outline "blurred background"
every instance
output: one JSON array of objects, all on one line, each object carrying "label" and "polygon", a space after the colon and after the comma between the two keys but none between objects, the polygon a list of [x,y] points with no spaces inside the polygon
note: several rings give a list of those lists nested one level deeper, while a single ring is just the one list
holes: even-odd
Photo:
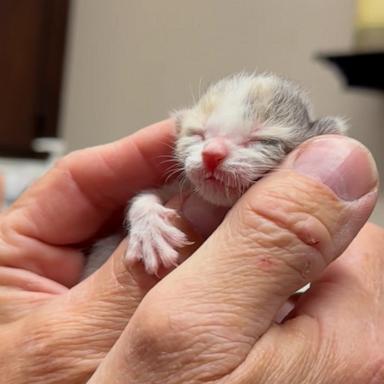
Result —
[{"label": "blurred background", "polygon": [[[335,115],[346,117],[351,125],[349,135],[363,142],[372,152],[384,176],[384,60],[384,5],[382,0],[289,0],[193,0],[132,1],[126,0],[1,0],[0,5],[0,103],[0,169],[4,178],[5,203],[10,203],[28,183],[39,175],[58,157],[68,151],[111,141],[168,116],[169,111],[188,105],[209,84],[229,74],[245,70],[272,71],[296,81],[309,91],[318,116]],[[384,225],[384,197],[380,199],[372,220]]]}]

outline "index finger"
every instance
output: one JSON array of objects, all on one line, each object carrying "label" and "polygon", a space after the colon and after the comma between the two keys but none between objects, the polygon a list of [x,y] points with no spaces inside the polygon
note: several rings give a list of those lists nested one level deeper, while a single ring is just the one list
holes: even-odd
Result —
[{"label": "index finger", "polygon": [[103,223],[119,208],[124,206],[131,196],[143,189],[160,184],[164,179],[166,168],[162,156],[171,155],[174,138],[174,123],[170,120],[166,120],[143,129],[128,137],[109,144],[77,151],[60,160],[55,167],[29,189],[24,194],[5,215],[7,226],[11,226],[17,233],[54,245],[68,245],[81,242],[96,233]]}]

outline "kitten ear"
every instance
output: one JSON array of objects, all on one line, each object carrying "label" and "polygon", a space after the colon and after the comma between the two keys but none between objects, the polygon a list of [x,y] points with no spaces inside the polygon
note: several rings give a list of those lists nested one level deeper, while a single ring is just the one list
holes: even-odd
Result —
[{"label": "kitten ear", "polygon": [[344,134],[348,128],[346,122],[342,118],[336,117],[325,117],[320,119],[313,122],[309,131],[309,137],[327,134]]},{"label": "kitten ear", "polygon": [[179,134],[181,130],[182,126],[182,124],[186,110],[187,109],[184,109],[180,110],[173,111],[170,113],[170,117],[175,120],[176,133]]}]

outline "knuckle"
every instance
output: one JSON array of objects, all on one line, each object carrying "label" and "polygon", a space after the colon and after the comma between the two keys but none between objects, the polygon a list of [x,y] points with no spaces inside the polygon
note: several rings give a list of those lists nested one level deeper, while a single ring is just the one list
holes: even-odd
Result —
[{"label": "knuckle", "polygon": [[284,263],[306,278],[311,277],[314,272],[320,270],[335,257],[334,232],[338,230],[338,213],[342,214],[342,208],[338,207],[338,202],[330,196],[325,195],[324,199],[315,195],[313,188],[308,188],[304,185],[296,185],[293,191],[287,186],[264,191],[256,196],[248,195],[241,211],[242,230],[240,232],[241,240],[250,245],[253,256],[255,252],[255,243],[263,255],[273,255],[276,262]]},{"label": "knuckle", "polygon": [[[159,297],[150,293],[143,302],[131,324],[130,341],[130,355],[126,357],[130,364],[137,361],[146,366],[147,370],[162,372],[166,366],[169,374],[185,375],[185,382],[192,378],[198,382],[214,381],[225,377],[238,366],[244,359],[254,341],[252,337],[244,337],[243,339],[229,331],[225,325],[220,326],[220,322],[217,317],[212,317],[211,313],[204,314],[200,306],[197,310],[200,316],[196,316],[196,309],[180,302],[177,309],[174,304],[167,305],[166,301],[163,296]],[[228,317],[232,315],[230,311],[221,315]]]},{"label": "knuckle", "polygon": [[168,309],[162,297],[156,297],[156,295],[151,292],[149,292],[132,319],[132,326],[134,330],[131,335],[131,341],[134,346],[135,353],[147,357],[149,353],[154,356],[158,355],[159,351],[163,351],[166,345],[168,351],[172,351],[173,349],[177,349],[180,339],[179,332],[175,332],[172,328]]},{"label": "knuckle", "polygon": [[[24,336],[19,342],[18,349],[23,352],[19,358],[22,367],[21,372],[27,377],[29,383],[43,383],[83,382],[89,378],[95,370],[102,358],[102,353],[90,350],[85,353],[79,344],[79,339],[74,337],[70,329],[63,333],[57,332],[57,327],[52,324],[36,324],[35,328],[32,324],[25,324]],[[78,350],[76,346],[80,346]]]},{"label": "knuckle", "polygon": [[76,150],[72,152],[71,152],[60,158],[55,161],[53,166],[55,169],[64,170],[69,169],[71,164],[77,161],[78,157],[81,152],[81,150]]}]

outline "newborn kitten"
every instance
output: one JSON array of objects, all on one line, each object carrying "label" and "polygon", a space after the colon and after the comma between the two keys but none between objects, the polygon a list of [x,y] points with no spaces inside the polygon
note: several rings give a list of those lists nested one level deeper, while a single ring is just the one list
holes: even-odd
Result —
[{"label": "newborn kitten", "polygon": [[[178,134],[175,147],[175,157],[181,165],[188,184],[201,198],[214,205],[231,207],[251,185],[270,171],[276,168],[286,155],[302,142],[314,136],[325,134],[342,134],[346,128],[342,119],[330,117],[313,120],[310,103],[306,95],[297,85],[271,74],[239,74],[222,80],[216,84],[211,86],[196,104],[190,108],[175,113]],[[187,237],[170,223],[169,218],[176,214],[174,210],[164,207],[163,203],[178,192],[178,185],[168,185],[161,189],[143,192],[133,199],[128,210],[129,236],[129,245],[125,256],[128,264],[142,262],[148,274],[156,274],[161,264],[167,268],[177,265],[178,259],[177,249],[187,244]]]}]

